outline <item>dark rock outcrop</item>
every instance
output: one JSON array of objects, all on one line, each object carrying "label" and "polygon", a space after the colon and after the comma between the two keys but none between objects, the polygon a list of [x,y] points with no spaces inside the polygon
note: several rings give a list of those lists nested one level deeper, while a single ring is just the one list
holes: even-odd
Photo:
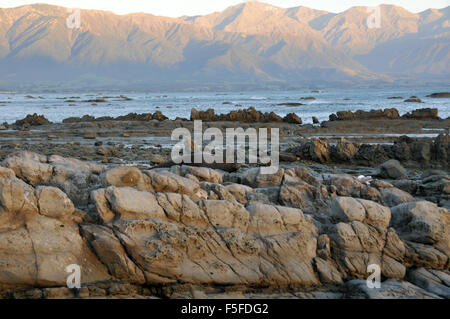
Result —
[{"label": "dark rock outcrop", "polygon": [[199,111],[194,108],[191,111],[191,121],[198,120],[213,122],[218,121],[228,121],[250,123],[256,123],[279,122],[283,122],[282,118],[273,112],[267,113],[269,112],[263,113],[257,110],[253,107],[248,108],[250,109],[232,111],[227,114],[215,114],[214,109],[209,109],[206,111]]},{"label": "dark rock outcrop", "polygon": [[15,125],[20,127],[21,126],[26,125],[33,126],[37,126],[49,124],[51,123],[45,116],[34,113],[33,115],[27,115],[24,119],[15,121]]},{"label": "dark rock outcrop", "polygon": [[403,118],[421,120],[438,120],[440,119],[438,115],[438,109],[436,108],[433,109],[429,108],[426,108],[422,109],[418,109],[404,115]]},{"label": "dark rock outcrop", "polygon": [[434,93],[430,95],[426,96],[428,97],[433,98],[450,98],[450,92],[441,92],[437,93]]},{"label": "dark rock outcrop", "polygon": [[382,119],[396,119],[400,118],[398,110],[394,108],[390,109],[365,111],[359,110],[355,112],[347,111],[341,111],[334,114],[330,115],[330,121],[345,121],[371,119],[381,120]]}]

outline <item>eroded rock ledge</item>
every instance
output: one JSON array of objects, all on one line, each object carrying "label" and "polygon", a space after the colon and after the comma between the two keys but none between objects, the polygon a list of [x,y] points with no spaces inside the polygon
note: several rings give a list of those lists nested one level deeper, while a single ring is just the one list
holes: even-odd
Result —
[{"label": "eroded rock ledge", "polygon": [[[225,294],[229,296],[289,297],[378,298],[383,297],[450,298],[450,214],[447,209],[416,197],[383,180],[365,181],[350,175],[318,174],[304,167],[281,169],[275,175],[261,175],[259,167],[233,174],[207,168],[178,166],[165,169],[145,170],[127,166],[108,169],[104,166],[56,156],[49,157],[27,152],[13,153],[4,160],[0,170],[0,295],[6,298],[33,298],[117,296],[146,297],[213,297]],[[82,269],[83,288],[74,292],[66,288],[66,266],[77,263]],[[381,266],[383,281],[381,290],[371,290],[366,287],[367,267],[370,263]],[[449,177],[440,173],[439,177],[448,183]]]}]

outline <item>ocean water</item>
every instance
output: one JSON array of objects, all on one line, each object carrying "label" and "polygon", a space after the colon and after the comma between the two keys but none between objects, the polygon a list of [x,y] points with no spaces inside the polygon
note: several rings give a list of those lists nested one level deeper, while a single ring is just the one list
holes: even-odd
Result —
[{"label": "ocean water", "polygon": [[[418,108],[438,108],[440,117],[445,118],[450,117],[450,99],[446,98],[433,99],[425,96],[432,93],[450,91],[448,86],[438,88],[415,88],[352,90],[324,90],[316,93],[310,90],[298,91],[256,92],[160,93],[109,92],[93,93],[46,93],[29,95],[25,93],[0,92],[0,123],[6,122],[11,123],[23,118],[28,114],[38,113],[43,115],[53,122],[60,122],[65,118],[77,116],[90,115],[97,117],[110,116],[114,117],[131,113],[152,113],[159,110],[171,119],[178,117],[189,118],[191,109],[206,110],[212,107],[217,114],[224,113],[253,106],[263,112],[274,112],[281,116],[293,112],[299,115],[305,123],[311,123],[314,115],[321,121],[328,120],[330,114],[345,110],[349,111],[393,108],[397,108],[401,115]],[[407,103],[403,101],[412,96],[416,96],[426,103]],[[104,98],[107,102],[92,104],[84,100]],[[306,105],[292,107],[277,105],[281,103],[302,103]],[[317,100],[304,100],[300,98],[313,96]],[[403,99],[387,99],[394,96],[401,96]],[[120,98],[121,94],[133,100]],[[66,102],[73,99],[77,102]]]}]

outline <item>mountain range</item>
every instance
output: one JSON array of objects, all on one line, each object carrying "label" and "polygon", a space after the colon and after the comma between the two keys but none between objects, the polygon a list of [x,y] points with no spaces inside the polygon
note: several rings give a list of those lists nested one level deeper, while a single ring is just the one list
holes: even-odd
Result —
[{"label": "mountain range", "polygon": [[342,13],[334,13],[302,7],[282,8],[258,2],[246,2],[206,16],[171,18],[141,13],[118,15],[110,12],[93,10],[80,10],[80,27],[71,28],[66,21],[72,13],[66,8],[43,4],[28,5],[15,8],[0,9],[0,90],[23,89],[47,90],[94,89],[171,90],[217,90],[284,89],[358,86],[363,87],[403,85],[449,84],[450,64],[450,7],[414,13],[393,5],[380,5],[380,27],[373,27],[366,21],[372,13],[367,7],[353,7]]}]

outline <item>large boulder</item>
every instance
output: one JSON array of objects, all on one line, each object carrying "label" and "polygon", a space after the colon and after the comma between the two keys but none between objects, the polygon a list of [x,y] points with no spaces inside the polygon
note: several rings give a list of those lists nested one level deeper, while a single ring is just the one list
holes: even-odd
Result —
[{"label": "large boulder", "polygon": [[121,188],[112,186],[106,189],[105,196],[109,203],[111,208],[115,213],[119,214],[121,218],[128,219],[165,218],[165,214],[162,208],[158,204],[158,202],[154,194],[150,192],[141,192],[129,187],[123,187]]},{"label": "large boulder", "polygon": [[379,174],[382,178],[391,179],[405,179],[407,176],[407,172],[405,168],[396,160],[389,160],[381,165],[379,169]]},{"label": "large boulder", "polygon": [[200,184],[197,182],[187,178],[178,175],[166,170],[158,171],[154,170],[144,172],[149,178],[150,184],[155,192],[163,192],[185,194],[196,200],[206,199],[207,195],[205,191],[201,189]]},{"label": "large boulder", "polygon": [[85,162],[71,158],[65,158],[57,155],[49,156],[49,162],[53,167],[53,175],[49,183],[50,185],[58,187],[65,192],[77,207],[86,207],[89,202],[89,196],[91,191],[101,186],[100,174],[105,170],[105,166],[93,163]]},{"label": "large boulder", "polygon": [[284,169],[279,169],[276,174],[262,174],[261,168],[253,168],[246,171],[243,175],[242,179],[243,183],[253,188],[260,188],[272,186],[280,186],[283,180],[284,173]]},{"label": "large boulder", "polygon": [[63,192],[59,189],[54,187],[38,186],[35,191],[36,196],[39,207],[40,214],[53,218],[61,220],[65,220],[71,217],[75,209],[74,205],[68,196]]},{"label": "large boulder", "polygon": [[340,141],[336,146],[331,148],[331,158],[336,162],[343,162],[345,163],[350,161],[354,159],[354,158],[358,152],[359,145],[349,142],[344,141]]},{"label": "large boulder", "polygon": [[223,183],[223,177],[224,173],[220,171],[205,167],[198,167],[182,165],[182,166],[171,166],[171,172],[178,175],[185,177],[193,176],[199,181],[203,181],[211,183]]},{"label": "large boulder", "polygon": [[392,226],[401,234],[402,238],[412,241],[424,244],[435,244],[440,243],[449,250],[448,252],[450,255],[450,212],[444,208],[440,208],[434,203],[423,201],[407,203],[405,203],[392,208]]},{"label": "large boulder", "polygon": [[70,217],[73,211],[73,206],[67,196],[58,189],[47,187],[40,187],[36,189],[11,175],[0,177],[0,289],[16,289],[30,287],[66,286],[66,281],[69,274],[65,271],[68,266],[75,264],[81,266],[81,283],[96,282],[110,279],[107,270],[91,251],[88,245],[79,234],[78,227]]},{"label": "large boulder", "polygon": [[349,277],[367,278],[367,267],[372,264],[376,264],[380,266],[383,275],[392,278],[403,278],[406,273],[406,268],[403,264],[405,249],[403,244],[392,231],[388,227],[391,217],[390,209],[374,202],[360,199],[346,198],[339,197],[333,200],[330,213],[334,224],[331,228],[330,235],[332,256],[343,272]]},{"label": "large boulder", "polygon": [[30,152],[24,151],[14,153],[6,158],[3,162],[2,165],[13,170],[16,176],[29,183],[35,185],[48,182],[52,176],[53,171],[53,167],[47,163],[47,157],[42,155]]},{"label": "large boulder", "polygon": [[28,114],[25,118],[21,120],[17,120],[15,123],[16,126],[30,125],[31,126],[37,126],[49,124],[51,123],[49,120],[42,115],[39,115],[35,113],[33,114]]},{"label": "large boulder", "polygon": [[80,225],[83,237],[87,240],[97,256],[105,264],[109,271],[114,277],[122,282],[141,284],[145,283],[145,278],[143,273],[129,257],[119,240],[111,229],[103,226],[89,224]]},{"label": "large boulder", "polygon": [[304,149],[304,153],[307,157],[307,159],[311,159],[318,162],[322,163],[326,163],[330,161],[330,154],[329,145],[328,141],[319,139],[314,139],[314,140],[305,144]]},{"label": "large boulder", "polygon": [[320,180],[313,176],[311,174],[306,168],[293,168],[285,171],[283,183],[279,193],[279,201],[282,205],[301,209],[307,213],[313,213],[328,206],[329,204],[329,195],[326,186],[322,184]]},{"label": "large boulder", "polygon": [[393,207],[402,204],[402,203],[415,202],[416,200],[412,195],[397,188],[392,187],[394,188],[383,188],[379,190],[379,191],[381,195],[381,203],[389,207]]},{"label": "large boulder", "polygon": [[153,188],[150,184],[150,180],[148,176],[142,173],[138,168],[134,167],[126,166],[114,168],[102,173],[101,177],[103,183],[106,187],[110,186],[125,187],[133,187],[139,190],[153,190]]},{"label": "large boulder", "polygon": [[32,187],[14,176],[11,171],[3,170],[3,174],[6,178],[0,176],[0,231],[9,229],[13,229],[21,227],[25,224],[28,219],[38,214],[38,204],[35,196],[33,187]]}]

